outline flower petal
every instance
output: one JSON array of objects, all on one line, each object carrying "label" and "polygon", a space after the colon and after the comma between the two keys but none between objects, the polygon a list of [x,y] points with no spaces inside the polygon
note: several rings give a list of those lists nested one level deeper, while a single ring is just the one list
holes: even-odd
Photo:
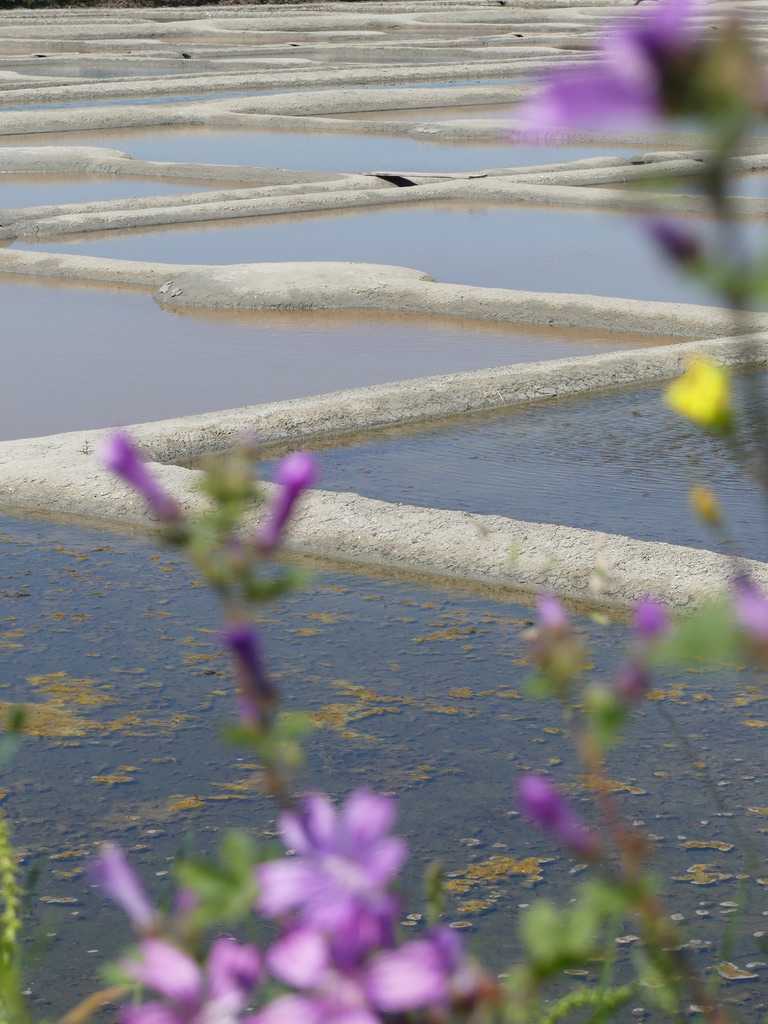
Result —
[{"label": "flower petal", "polygon": [[123,1024],[187,1024],[188,1018],[186,1014],[180,1014],[174,1011],[165,1003],[151,1001],[137,1005],[123,1006],[120,1011],[120,1018]]},{"label": "flower petal", "polygon": [[207,959],[208,989],[212,998],[224,1004],[229,1012],[236,1013],[244,1008],[253,989],[261,977],[261,956],[255,946],[242,945],[230,938],[223,937],[218,939],[212,944]]},{"label": "flower petal", "polygon": [[162,995],[187,1007],[193,1007],[200,1001],[202,985],[202,973],[197,963],[187,954],[164,940],[156,938],[147,938],[140,943],[141,960],[124,960],[121,965],[127,974],[145,986],[153,989]]},{"label": "flower petal", "polygon": [[151,931],[157,921],[157,913],[121,847],[110,843],[102,845],[98,856],[91,866],[91,877],[104,893],[122,908],[139,931]]},{"label": "flower petal", "polygon": [[317,870],[299,858],[283,858],[265,862],[254,869],[260,888],[260,893],[257,901],[259,909],[268,916],[277,916],[304,902],[316,893],[318,886]]},{"label": "flower petal", "polygon": [[272,973],[283,982],[298,988],[311,988],[316,987],[329,967],[329,953],[327,943],[320,933],[308,928],[298,928],[280,939],[272,946],[267,955],[267,962]]},{"label": "flower petal", "polygon": [[325,1007],[322,1001],[295,995],[284,995],[273,1000],[257,1013],[243,1019],[242,1024],[321,1024],[325,1016]]},{"label": "flower petal", "polygon": [[384,836],[394,824],[397,813],[396,801],[391,797],[379,794],[363,789],[359,789],[352,793],[347,800],[341,813],[342,822],[350,842],[357,847],[365,846]]},{"label": "flower petal", "polygon": [[443,1001],[447,994],[447,974],[440,954],[433,943],[428,940],[417,940],[406,944],[396,950],[383,952],[375,956],[365,971],[365,989],[369,999],[376,1008],[385,1012],[402,1012]]}]

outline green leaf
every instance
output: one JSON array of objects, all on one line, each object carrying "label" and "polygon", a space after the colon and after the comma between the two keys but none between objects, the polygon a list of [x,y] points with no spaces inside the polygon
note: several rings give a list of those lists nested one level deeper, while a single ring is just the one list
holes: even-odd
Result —
[{"label": "green leaf", "polygon": [[693,662],[709,662],[716,665],[731,662],[739,656],[741,649],[741,639],[733,619],[730,602],[724,598],[712,601],[678,621],[677,628],[670,636],[655,645],[651,658],[652,664],[659,666],[689,664]]},{"label": "green leaf", "polygon": [[562,919],[559,910],[551,901],[541,899],[532,905],[521,918],[521,934],[526,949],[534,965],[541,971],[553,970],[559,960],[562,934]]}]

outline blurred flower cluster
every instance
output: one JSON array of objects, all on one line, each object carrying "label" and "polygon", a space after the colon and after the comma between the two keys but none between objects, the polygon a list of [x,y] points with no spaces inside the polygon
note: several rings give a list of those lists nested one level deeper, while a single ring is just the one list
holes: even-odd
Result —
[{"label": "blurred flower cluster", "polygon": [[181,891],[175,913],[169,917],[155,909],[119,846],[106,845],[93,866],[93,878],[100,888],[126,911],[140,939],[134,955],[121,961],[123,975],[156,997],[124,1008],[122,1018],[125,1024],[283,1024],[337,1024],[376,1024],[392,1015],[428,1011],[429,1021],[449,1019],[459,1007],[465,1015],[494,990],[465,955],[459,935],[444,926],[435,926],[422,938],[399,941],[397,924],[403,908],[392,887],[408,853],[405,841],[389,834],[396,812],[393,798],[358,789],[338,812],[322,794],[308,795],[294,810],[282,813],[280,824],[286,855],[254,865],[255,911],[264,919],[274,922],[280,934],[266,950],[220,935],[210,945],[202,963],[178,943],[185,930],[185,916],[197,906],[194,890]]}]

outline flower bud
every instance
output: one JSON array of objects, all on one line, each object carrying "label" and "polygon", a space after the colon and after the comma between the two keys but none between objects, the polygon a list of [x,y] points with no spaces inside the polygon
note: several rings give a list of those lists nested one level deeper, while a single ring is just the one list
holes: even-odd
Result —
[{"label": "flower bud", "polygon": [[126,432],[118,431],[105,440],[98,450],[98,457],[103,465],[141,493],[155,515],[164,522],[172,522],[180,518],[180,511],[175,501],[163,490],[149,471],[132,438]]},{"label": "flower bud", "polygon": [[276,473],[278,488],[257,537],[257,545],[264,552],[272,551],[277,547],[284,527],[300,496],[316,480],[317,470],[315,460],[307,452],[296,452],[281,461],[278,465]]}]

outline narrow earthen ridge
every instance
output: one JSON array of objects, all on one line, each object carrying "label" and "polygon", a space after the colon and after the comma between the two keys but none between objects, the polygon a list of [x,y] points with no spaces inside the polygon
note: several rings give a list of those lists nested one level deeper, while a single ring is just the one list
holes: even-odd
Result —
[{"label": "narrow earthen ridge", "polygon": [[[522,522],[509,518],[393,504],[355,494],[313,491],[290,529],[289,551],[383,569],[411,572],[443,580],[475,582],[520,592],[532,592],[546,587],[571,600],[602,605],[626,606],[649,591],[676,605],[694,603],[728,582],[736,569],[733,561],[717,553],[562,526]],[[198,472],[172,463],[229,447],[247,430],[267,441],[309,445],[312,440],[374,427],[487,410],[640,381],[672,377],[695,352],[732,364],[768,360],[768,334],[746,337],[695,342],[658,349],[609,354],[427,378],[291,401],[139,425],[131,430],[144,449],[164,487],[188,510],[201,507]],[[139,497],[101,468],[93,451],[105,431],[78,432],[0,443],[0,489],[7,508],[81,517],[86,520],[147,527],[152,523]],[[748,563],[755,578],[768,584],[768,565]]]},{"label": "narrow earthen ridge", "polygon": [[[222,266],[168,264],[0,248],[0,273],[52,279],[122,284],[154,289],[155,301],[168,309],[283,310],[342,309],[371,309],[522,324],[617,331],[688,338],[701,338],[737,333],[731,313],[718,307],[562,293],[536,292],[439,283],[421,270],[384,265],[331,262],[240,264]],[[755,313],[743,318],[739,330],[768,330],[768,314]]]}]

